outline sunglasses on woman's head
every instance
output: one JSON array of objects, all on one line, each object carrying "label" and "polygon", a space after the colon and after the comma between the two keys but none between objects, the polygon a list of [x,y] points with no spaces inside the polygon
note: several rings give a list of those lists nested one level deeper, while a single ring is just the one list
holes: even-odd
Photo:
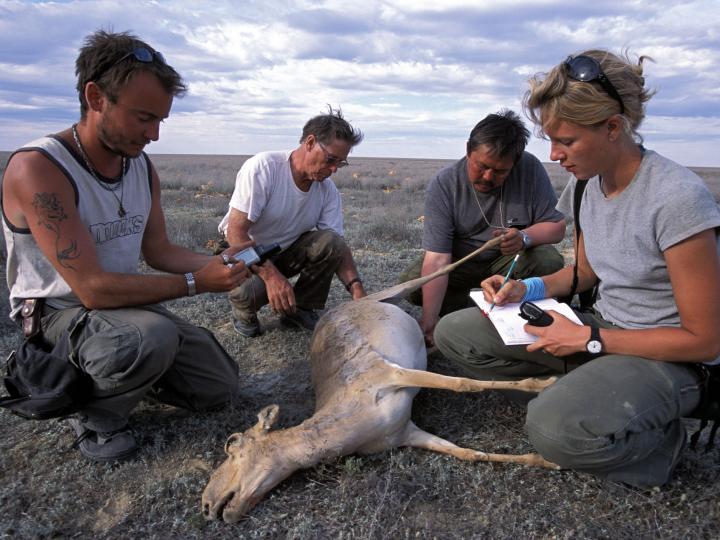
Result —
[{"label": "sunglasses on woman's head", "polygon": [[603,72],[600,64],[596,59],[589,56],[579,55],[574,57],[570,56],[563,64],[568,76],[574,80],[591,83],[597,81],[605,91],[609,95],[619,103],[621,108],[620,114],[624,114],[624,104],[621,97],[611,82]]}]

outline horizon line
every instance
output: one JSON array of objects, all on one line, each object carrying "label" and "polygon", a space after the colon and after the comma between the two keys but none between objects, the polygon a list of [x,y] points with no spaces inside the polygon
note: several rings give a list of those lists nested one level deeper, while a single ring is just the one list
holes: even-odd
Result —
[{"label": "horizon line", "polygon": [[[429,161],[445,161],[452,162],[456,161],[462,157],[450,158],[418,157],[372,156],[353,155],[352,159],[398,160]],[[244,154],[224,154],[202,153],[184,153],[152,152],[145,150],[144,152],[150,156],[186,156],[209,157],[252,157],[258,153]],[[681,165],[691,169],[720,169],[720,165],[701,166],[691,165]],[[561,164],[551,161],[546,161],[540,160],[543,165],[555,165],[559,167]],[[1,149],[0,153],[6,153],[10,154],[18,149],[10,150]]]}]

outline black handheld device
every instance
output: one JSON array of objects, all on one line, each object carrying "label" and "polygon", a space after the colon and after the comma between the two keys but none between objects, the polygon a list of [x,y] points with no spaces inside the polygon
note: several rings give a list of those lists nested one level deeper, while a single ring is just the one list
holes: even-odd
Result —
[{"label": "black handheld device", "polygon": [[249,247],[233,255],[233,258],[237,261],[243,261],[246,267],[256,264],[261,264],[269,258],[281,251],[281,247],[277,242],[272,244]]},{"label": "black handheld device", "polygon": [[553,318],[542,309],[532,302],[527,301],[520,303],[520,315],[523,319],[527,320],[529,325],[543,327],[551,325],[553,322]]}]

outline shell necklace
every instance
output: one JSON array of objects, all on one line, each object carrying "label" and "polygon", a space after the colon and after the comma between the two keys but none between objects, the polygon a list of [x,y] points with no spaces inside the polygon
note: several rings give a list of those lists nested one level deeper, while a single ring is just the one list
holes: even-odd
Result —
[{"label": "shell necklace", "polygon": [[[71,129],[73,137],[80,154],[93,178],[95,179],[99,186],[112,194],[118,203],[118,209],[117,213],[120,218],[124,218],[127,214],[123,206],[124,186],[124,178],[126,163],[126,158],[122,157],[120,180],[111,187],[108,183],[100,179],[84,150],[82,145],[76,128],[77,124],[73,124]],[[122,191],[119,198],[116,192],[119,188]]]}]

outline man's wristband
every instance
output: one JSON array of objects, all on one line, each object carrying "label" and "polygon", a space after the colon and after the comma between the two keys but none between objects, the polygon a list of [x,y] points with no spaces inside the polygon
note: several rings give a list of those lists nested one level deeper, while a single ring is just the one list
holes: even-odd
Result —
[{"label": "man's wristband", "polygon": [[543,280],[537,276],[521,280],[526,287],[526,292],[521,301],[531,301],[540,300],[545,298],[545,286]]},{"label": "man's wristband", "polygon": [[189,272],[184,275],[187,283],[188,292],[186,295],[190,297],[195,295],[197,291],[196,290],[196,285],[194,276],[192,272]]},{"label": "man's wristband", "polygon": [[361,279],[359,277],[355,277],[346,284],[345,287],[348,292],[350,292],[351,288],[354,283],[362,283]]}]

